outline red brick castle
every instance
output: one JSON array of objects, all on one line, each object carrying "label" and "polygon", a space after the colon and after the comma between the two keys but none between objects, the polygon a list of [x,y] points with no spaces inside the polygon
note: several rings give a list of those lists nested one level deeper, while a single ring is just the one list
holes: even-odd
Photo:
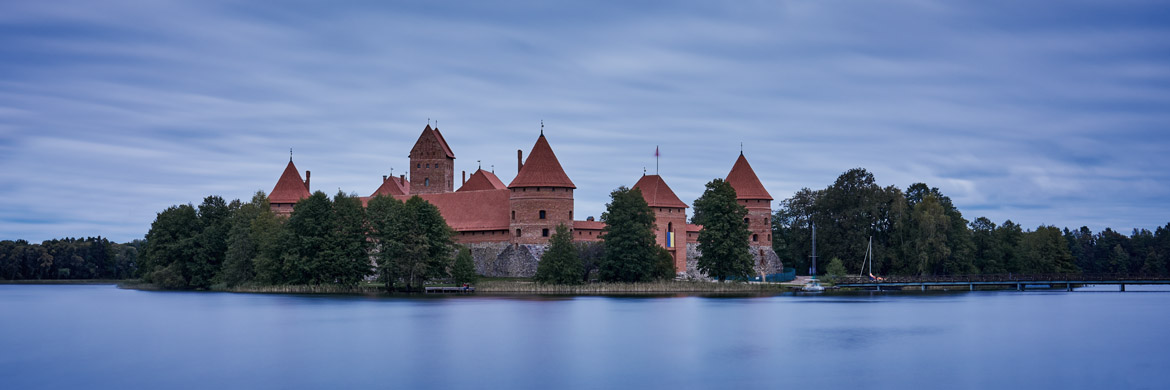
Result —
[{"label": "red brick castle", "polygon": [[[566,224],[577,241],[599,241],[604,222],[574,219],[574,193],[576,186],[564,171],[542,131],[525,160],[521,150],[517,151],[517,175],[507,186],[492,172],[478,169],[468,177],[464,170],[459,189],[454,189],[455,155],[439,129],[426,125],[410,152],[410,174],[397,177],[383,176],[380,186],[368,197],[361,198],[364,204],[375,195],[387,195],[403,200],[416,195],[435,205],[456,233],[455,242],[471,247],[478,273],[489,276],[532,276],[556,226]],[[698,254],[696,240],[701,227],[687,223],[686,206],[659,175],[643,175],[631,188],[638,188],[656,216],[656,239],[658,244],[672,253],[678,274],[698,278],[706,277],[695,269]],[[758,275],[781,272],[782,264],[771,248],[771,197],[741,152],[726,179],[737,192],[739,203],[748,209],[749,238]],[[291,213],[294,203],[310,195],[310,172],[306,170],[304,181],[291,159],[269,196],[273,210],[284,215]]]}]

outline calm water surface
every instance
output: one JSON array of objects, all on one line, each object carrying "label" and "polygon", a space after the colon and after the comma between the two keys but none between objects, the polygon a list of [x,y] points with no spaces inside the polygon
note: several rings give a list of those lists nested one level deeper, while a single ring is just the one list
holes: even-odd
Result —
[{"label": "calm water surface", "polygon": [[468,388],[794,388],[1170,388],[1170,292],[1115,292],[1116,286],[1098,292],[984,292],[922,295],[905,293],[850,295],[744,297],[465,297],[366,298],[120,290],[112,286],[0,285],[0,388]]}]

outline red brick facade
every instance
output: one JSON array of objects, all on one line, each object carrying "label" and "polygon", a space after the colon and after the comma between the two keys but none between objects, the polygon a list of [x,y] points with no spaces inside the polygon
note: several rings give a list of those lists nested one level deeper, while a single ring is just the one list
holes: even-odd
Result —
[{"label": "red brick facade", "polygon": [[[565,173],[544,135],[540,135],[525,161],[518,162],[518,174],[506,188],[493,172],[477,170],[458,191],[454,190],[454,154],[438,129],[427,125],[410,152],[410,177],[383,177],[378,188],[371,196],[384,195],[404,200],[416,195],[437,206],[449,225],[456,231],[455,241],[464,244],[497,243],[544,245],[560,224],[567,225],[576,241],[600,241],[604,225],[601,221],[574,221],[574,184]],[[688,243],[693,245],[702,226],[687,224],[686,204],[679,199],[659,175],[644,175],[635,185],[655,214],[655,239],[657,244],[670,250],[679,274],[687,272]],[[771,249],[771,197],[741,153],[726,180],[736,189],[739,204],[747,207],[751,246],[763,256],[765,249]],[[303,182],[291,160],[270,195],[273,210],[282,215],[290,214],[296,201],[309,196],[309,171]],[[672,245],[668,245],[668,235],[674,232]],[[363,204],[371,197],[363,197]]]}]

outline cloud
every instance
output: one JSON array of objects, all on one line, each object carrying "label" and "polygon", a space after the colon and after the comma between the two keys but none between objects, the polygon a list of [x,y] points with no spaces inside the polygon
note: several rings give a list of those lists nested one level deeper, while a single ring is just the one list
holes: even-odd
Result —
[{"label": "cloud", "polygon": [[0,203],[0,239],[103,235],[122,242],[143,236],[157,212],[174,203],[197,203],[209,193],[247,200],[255,190],[271,190],[292,146],[299,169],[313,171],[313,188],[369,194],[383,175],[405,173],[407,153],[427,119],[437,120],[458,157],[456,170],[475,170],[477,159],[507,182],[515,173],[515,149],[530,150],[542,119],[557,156],[578,186],[575,214],[600,216],[612,188],[633,185],[644,168],[654,170],[653,147],[662,148],[661,173],[684,202],[698,198],[706,181],[726,175],[744,142],[744,151],[767,188],[779,201],[803,187],[823,188],[848,168],[866,167],[886,186],[926,182],[952,197],[967,217],[1075,227],[1152,228],[1168,222],[1158,212],[1170,195],[1170,174],[1164,168],[1170,147],[1167,19],[1170,8],[1156,2],[878,2],[596,3],[572,5],[518,2],[495,3],[341,4],[292,3],[281,6],[233,2],[68,1],[64,2],[11,2],[0,5]]}]

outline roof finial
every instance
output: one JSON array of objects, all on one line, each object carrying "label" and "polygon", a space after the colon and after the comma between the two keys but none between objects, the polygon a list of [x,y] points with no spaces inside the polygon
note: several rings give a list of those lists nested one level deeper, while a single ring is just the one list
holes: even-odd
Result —
[{"label": "roof finial", "polygon": [[644,173],[643,171],[643,176],[645,176],[647,171],[646,167],[643,167]]},{"label": "roof finial", "polygon": [[495,164],[491,165],[491,172],[494,173],[494,165]]},{"label": "roof finial", "polygon": [[740,142],[741,149],[740,151],[740,155],[743,156],[743,142]]},{"label": "roof finial", "polygon": [[391,167],[391,172],[390,176],[393,177],[393,167]]},{"label": "roof finial", "polygon": [[543,120],[540,121],[541,126],[540,131],[540,135],[543,136],[543,129],[544,127]]},{"label": "roof finial", "polygon": [[435,119],[435,129],[438,129],[438,121],[439,120]]},{"label": "roof finial", "polygon": [[482,170],[482,165],[481,160],[477,160],[478,170]]},{"label": "roof finial", "polygon": [[429,127],[431,122],[431,118],[428,117],[427,119],[428,123],[427,121],[427,126]]}]

